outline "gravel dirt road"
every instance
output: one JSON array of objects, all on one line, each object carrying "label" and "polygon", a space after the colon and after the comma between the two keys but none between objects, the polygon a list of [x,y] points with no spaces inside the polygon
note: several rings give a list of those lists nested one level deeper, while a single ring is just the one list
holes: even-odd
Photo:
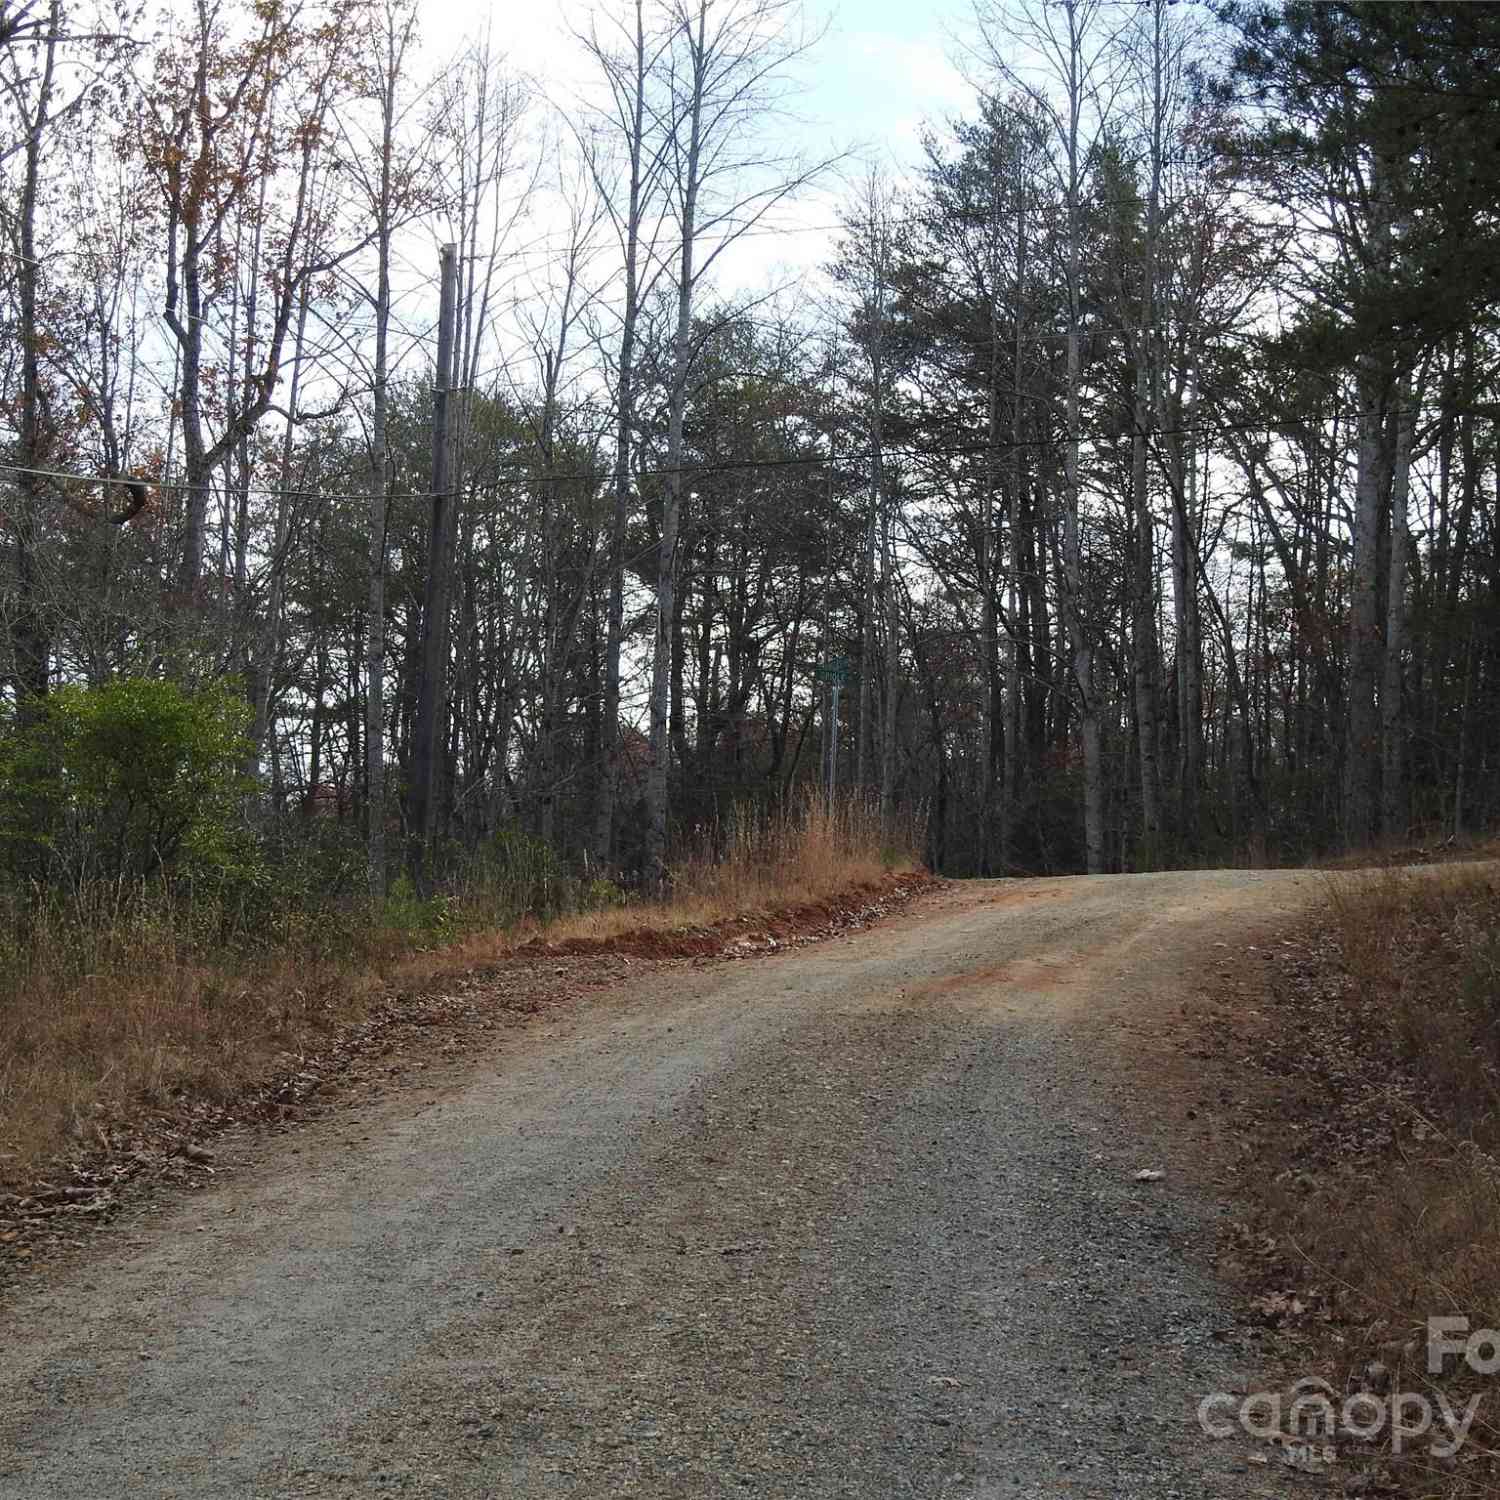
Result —
[{"label": "gravel dirt road", "polygon": [[1237,1497],[1279,1493],[1274,1473],[1197,1431],[1198,1399],[1250,1379],[1227,1294],[1205,1269],[1215,1213],[1204,1120],[1185,1124],[1171,1020],[1217,962],[1305,904],[1318,880],[1298,873],[1197,872],[948,886],[876,929],[776,956],[648,973],[505,1035],[442,1088],[344,1111],[238,1177],[136,1222],[83,1264],[21,1294],[0,1313],[0,1496],[40,1500],[401,1495],[454,1497],[611,1496]]}]

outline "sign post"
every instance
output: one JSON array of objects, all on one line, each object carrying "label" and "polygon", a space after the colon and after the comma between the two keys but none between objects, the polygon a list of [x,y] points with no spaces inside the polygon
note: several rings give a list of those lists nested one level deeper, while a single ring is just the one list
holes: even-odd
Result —
[{"label": "sign post", "polygon": [[838,657],[829,659],[816,668],[816,677],[829,686],[831,702],[828,739],[826,784],[828,801],[831,807],[836,794],[839,739],[839,702],[841,691],[849,679],[849,664],[846,658]]}]

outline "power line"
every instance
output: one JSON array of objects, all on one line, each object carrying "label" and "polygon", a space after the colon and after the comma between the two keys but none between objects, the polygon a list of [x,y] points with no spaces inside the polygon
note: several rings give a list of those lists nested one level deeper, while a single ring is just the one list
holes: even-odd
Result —
[{"label": "power line", "polygon": [[[716,473],[853,464],[875,458],[876,450],[869,448],[835,455],[815,454],[802,457],[716,461],[632,470],[632,478],[658,478],[680,473],[686,477],[699,478]],[[1059,448],[1072,440],[1065,434],[1056,437],[1018,440],[999,438],[942,447],[921,447],[893,444],[882,445],[879,456],[925,459]],[[1146,429],[1145,437],[1211,436],[1242,432],[1285,432],[1305,424],[1262,419],[1261,421]],[[544,475],[500,476],[477,488],[492,488],[500,485],[543,482],[606,482],[613,477],[612,471],[600,470]],[[1129,429],[1104,433],[1079,434],[1078,442],[1090,444],[1121,441],[1133,436]]]},{"label": "power line", "polygon": [[[876,457],[873,447],[832,454],[821,453],[771,459],[715,460],[633,469],[631,479],[665,478],[677,473],[695,481],[719,473],[856,465]],[[1060,448],[1072,440],[1067,434],[1052,437],[1017,440],[998,438],[938,447],[883,444],[879,456],[921,460]],[[472,491],[486,492],[505,487],[567,483],[608,484],[616,477],[612,467],[588,470],[499,474],[471,482]],[[34,467],[0,463],[0,473],[40,477],[71,484],[102,486],[141,483],[160,490],[184,494],[198,487],[183,481],[156,480],[143,476],[81,475]],[[1247,432],[1285,433],[1315,424],[1268,420],[1146,429],[1146,438],[1219,436]],[[234,493],[270,497],[355,501],[390,497],[388,493],[328,490],[308,486],[286,487],[234,487]],[[1093,445],[1123,441],[1134,436],[1128,428],[1115,431],[1080,433],[1078,442]],[[433,499],[435,491],[403,490],[400,498]],[[1493,415],[1493,407],[1474,408],[1478,414]],[[1447,415],[1465,415],[1465,410],[1453,410]]]},{"label": "power line", "polygon": [[[208,484],[194,485],[184,481],[159,480],[139,475],[115,476],[74,474],[42,468],[0,463],[0,472],[15,476],[26,475],[84,486],[116,486],[132,484],[143,484],[161,491],[186,493],[198,488],[209,488]],[[268,497],[321,498],[336,500],[369,500],[385,497],[384,492],[334,492],[305,487],[235,487],[233,493]],[[432,492],[415,492],[412,498],[432,498]]]}]

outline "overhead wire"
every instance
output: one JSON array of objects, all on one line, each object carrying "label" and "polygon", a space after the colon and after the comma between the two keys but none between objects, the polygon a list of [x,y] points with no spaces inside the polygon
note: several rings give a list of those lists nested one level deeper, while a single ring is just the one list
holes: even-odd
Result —
[{"label": "overhead wire", "polygon": [[[726,459],[632,468],[631,480],[665,478],[678,474],[695,482],[713,474],[821,467],[855,467],[876,457],[878,450],[870,448],[765,459]],[[1059,448],[1074,440],[1066,433],[1057,436],[1016,440],[1000,438],[940,446],[883,443],[878,451],[882,459],[897,457],[925,460]],[[481,493],[503,488],[569,483],[609,484],[616,476],[613,467],[548,473],[534,469],[475,479],[468,488]],[[158,480],[142,475],[82,475],[39,467],[0,463],[0,473],[31,476],[86,486],[142,482],[158,490],[183,494],[199,487],[180,480]],[[1246,432],[1285,433],[1317,424],[1265,420],[1146,428],[1146,438],[1212,436]],[[235,486],[235,493],[253,496],[347,501],[389,498],[389,491],[343,491],[304,486]],[[1080,434],[1077,441],[1091,446],[1128,440],[1134,435],[1130,428]],[[457,491],[402,490],[402,499],[451,498]],[[1494,415],[1494,408],[1474,409],[1479,414]],[[1465,410],[1453,410],[1448,415],[1465,415]]]}]

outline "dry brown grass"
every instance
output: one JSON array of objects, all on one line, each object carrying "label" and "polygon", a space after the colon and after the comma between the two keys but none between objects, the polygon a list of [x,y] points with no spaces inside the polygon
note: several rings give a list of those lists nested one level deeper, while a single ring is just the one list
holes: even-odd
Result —
[{"label": "dry brown grass", "polygon": [[740,915],[816,904],[839,892],[877,883],[889,873],[915,869],[915,838],[902,829],[892,838],[883,837],[878,816],[867,801],[849,800],[830,808],[824,799],[808,797],[789,810],[736,811],[723,824],[700,830],[691,850],[672,871],[672,895],[664,900],[585,912],[547,924],[548,939],[606,940],[640,931],[667,933],[684,928],[708,928]]},{"label": "dry brown grass", "polygon": [[13,955],[0,996],[0,1184],[21,1185],[35,1178],[50,1159],[71,1146],[91,1144],[99,1130],[140,1110],[167,1108],[186,1096],[220,1103],[232,1097],[281,1055],[299,1050],[343,1021],[356,1018],[402,963],[382,964],[374,941],[356,969],[315,959],[305,952],[210,956],[186,946],[168,911],[144,909],[104,932],[73,926],[54,931],[44,919],[28,933],[24,952]]},{"label": "dry brown grass", "polygon": [[1360,879],[1334,879],[1329,907],[1344,968],[1358,987],[1362,1002],[1384,1018],[1398,1056],[1411,1069],[1433,1123],[1456,1140],[1488,1150],[1500,1144],[1500,871],[1487,864],[1450,866],[1420,873],[1392,869]]},{"label": "dry brown grass", "polygon": [[1335,883],[1331,905],[1342,959],[1371,1017],[1384,1017],[1387,1044],[1408,1085],[1389,1094],[1401,1145],[1381,1192],[1373,1194],[1352,1226],[1350,1265],[1371,1304],[1465,1314],[1477,1326],[1500,1327],[1500,1038],[1500,874],[1488,867],[1455,867],[1421,876],[1403,872]]},{"label": "dry brown grass", "polygon": [[1394,1389],[1436,1395],[1439,1390],[1458,1408],[1474,1394],[1482,1397],[1469,1443],[1455,1461],[1436,1465],[1419,1444],[1394,1465],[1411,1494],[1451,1497],[1500,1494],[1500,1472],[1486,1451],[1500,1447],[1500,1390],[1454,1357],[1436,1379],[1427,1369],[1427,1318],[1461,1316],[1475,1329],[1500,1327],[1500,873],[1493,865],[1453,865],[1419,872],[1393,870],[1331,877],[1328,915],[1340,973],[1319,980],[1324,1025],[1346,1056],[1329,1059],[1327,1096],[1319,1100],[1325,1159],[1315,1191],[1270,1198],[1272,1225],[1305,1259],[1309,1278],[1333,1288],[1340,1315],[1321,1346],[1335,1377],[1359,1383],[1374,1363]]},{"label": "dry brown grass", "polygon": [[1412,836],[1406,840],[1327,855],[1309,861],[1308,868],[1342,871],[1495,860],[1500,859],[1500,837],[1488,832],[1476,832],[1455,836],[1439,831],[1414,830]]},{"label": "dry brown grass", "polygon": [[670,898],[563,916],[545,925],[529,918],[503,926],[450,923],[446,935],[355,917],[335,946],[311,924],[266,950],[216,953],[190,935],[196,919],[168,901],[96,899],[90,910],[34,914],[0,954],[0,1187],[33,1182],[59,1154],[92,1143],[101,1129],[145,1110],[174,1108],[185,1100],[230,1101],[253,1086],[289,1054],[306,1052],[395,993],[413,993],[507,957],[534,940],[607,942],[629,932],[671,933],[831,900],[913,863],[883,845],[867,809],[810,802],[757,818],[743,816],[705,834],[698,852],[683,860]]}]

